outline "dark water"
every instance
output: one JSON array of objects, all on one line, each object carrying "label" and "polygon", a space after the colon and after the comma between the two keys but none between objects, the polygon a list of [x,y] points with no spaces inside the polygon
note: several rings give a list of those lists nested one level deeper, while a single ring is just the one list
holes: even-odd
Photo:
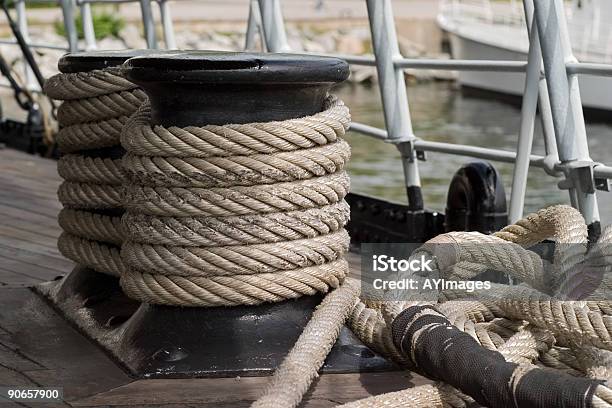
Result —
[{"label": "dark water", "polygon": [[[515,151],[520,120],[520,108],[501,101],[464,96],[452,82],[427,82],[407,86],[414,131],[423,140],[466,144]],[[376,196],[399,202],[406,202],[401,163],[396,148],[392,145],[352,132],[348,137],[353,153],[349,168],[353,191]],[[426,208],[444,210],[448,185],[454,173],[464,162],[475,159],[437,153],[427,153],[427,162],[419,162]],[[382,128],[384,122],[379,94],[377,86],[342,86],[335,92],[350,106],[353,120]],[[531,212],[552,204],[569,203],[567,192],[559,190],[556,186],[559,180],[548,175],[540,168],[530,168],[527,193],[525,201],[525,212]],[[606,163],[612,162],[612,124],[588,123],[587,129],[591,154],[594,160]],[[612,224],[612,193],[597,192],[603,225]],[[494,162],[502,176],[508,200],[509,196],[513,165]],[[545,154],[542,132],[538,122],[535,132],[533,154]]]}]

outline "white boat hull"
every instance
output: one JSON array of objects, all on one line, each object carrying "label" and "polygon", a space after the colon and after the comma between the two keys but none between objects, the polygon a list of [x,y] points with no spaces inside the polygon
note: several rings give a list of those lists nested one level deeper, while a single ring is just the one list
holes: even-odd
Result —
[{"label": "white boat hull", "polygon": [[[527,60],[527,53],[509,49],[478,41],[453,32],[449,31],[452,55],[456,59],[495,60]],[[464,86],[496,92],[520,96],[524,93],[525,74],[519,73],[487,72],[470,72],[460,71],[458,77],[459,83]],[[583,104],[585,108],[612,111],[612,77],[601,77],[584,75],[579,77],[579,82]]]}]

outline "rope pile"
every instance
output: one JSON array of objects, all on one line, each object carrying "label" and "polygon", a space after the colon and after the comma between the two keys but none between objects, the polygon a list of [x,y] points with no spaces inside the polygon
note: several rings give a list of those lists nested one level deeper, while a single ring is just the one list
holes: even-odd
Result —
[{"label": "rope pile", "polygon": [[[328,97],[321,112],[308,117],[277,122],[179,127],[151,126],[150,108],[142,91],[122,77],[118,67],[82,73],[58,75],[48,80],[44,90],[50,97],[64,101],[58,112],[62,128],[56,140],[65,153],[57,167],[64,180],[58,195],[64,207],[58,218],[64,232],[57,243],[64,256],[97,271],[121,277],[121,285],[128,296],[146,303],[202,307],[248,305],[280,301],[331,290],[273,378],[263,397],[254,403],[256,408],[296,407],[317,374],[345,322],[364,343],[403,367],[431,378],[435,383],[350,403],[347,407],[378,407],[557,406],[612,407],[612,308],[607,297],[612,286],[612,228],[604,230],[598,245],[587,245],[587,228],[579,212],[567,206],[555,206],[537,212],[491,236],[470,232],[444,233],[425,244],[413,256],[424,254],[434,260],[435,273],[448,281],[469,280],[492,268],[522,282],[517,285],[493,284],[490,290],[471,291],[454,288],[437,292],[434,299],[389,299],[386,293],[360,298],[360,283],[348,277],[348,264],[343,258],[350,240],[344,228],[350,214],[345,198],[350,182],[344,170],[351,151],[343,138],[350,121],[348,109],[336,97]],[[552,262],[546,262],[526,248],[549,238],[556,243]],[[588,294],[582,301],[568,300],[576,293]],[[121,144],[127,154],[108,154]]]},{"label": "rope pile", "polygon": [[120,257],[120,248],[124,234],[122,224],[124,177],[121,158],[120,133],[129,116],[134,113],[146,98],[144,92],[122,77],[118,66],[105,69],[74,73],[62,73],[49,78],[45,84],[44,91],[51,98],[64,101],[58,109],[59,132],[56,141],[64,154],[58,162],[58,172],[64,180],[59,189],[58,196],[64,207],[58,217],[59,223],[64,231],[58,240],[58,248],[63,255],[79,264],[107,274],[119,276],[124,267]]},{"label": "rope pile", "polygon": [[151,126],[150,107],[146,104],[126,123],[121,140],[127,152],[122,164],[127,178],[124,203],[126,212],[122,222],[126,237],[120,254],[126,266],[121,275],[121,283],[126,295],[147,303],[187,306],[217,306],[248,305],[279,301],[327,291],[341,285],[349,269],[342,255],[348,250],[349,236],[343,228],[349,218],[349,208],[344,199],[349,189],[349,180],[344,168],[350,156],[350,148],[343,138],[350,120],[348,110],[340,100],[329,96],[322,111],[311,116],[278,122],[180,127]]},{"label": "rope pile", "polygon": [[[450,281],[469,279],[486,270],[494,269],[522,281],[517,285],[492,284],[491,290],[474,291],[455,289],[440,291],[435,300],[397,298],[381,292],[380,298],[354,296],[347,320],[354,333],[372,349],[392,359],[403,368],[419,373],[435,381],[430,384],[365,399],[342,405],[349,408],[376,407],[520,407],[525,406],[612,407],[612,311],[608,286],[612,261],[612,227],[605,229],[596,245],[587,245],[587,227],[579,212],[569,206],[553,206],[531,215],[491,236],[473,232],[455,232],[440,235],[426,243],[411,256],[428,255],[436,266],[433,274]],[[292,351],[274,377],[265,393],[253,406],[259,408],[296,407],[322,364],[321,356],[313,359],[299,358]],[[554,240],[555,248],[552,262],[543,261],[526,248],[546,239]],[[311,356],[326,355],[326,346],[304,336],[294,345],[294,350],[308,349]],[[583,282],[583,300],[564,300],[569,280],[576,289],[576,282]],[[327,312],[342,322],[344,309],[339,307]],[[358,281],[348,278],[345,291],[358,289]],[[304,333],[318,324],[313,319]],[[294,390],[289,397],[283,390]],[[296,383],[296,371],[302,380]],[[291,384],[301,384],[297,390]],[[295,371],[288,375],[288,367]]]}]

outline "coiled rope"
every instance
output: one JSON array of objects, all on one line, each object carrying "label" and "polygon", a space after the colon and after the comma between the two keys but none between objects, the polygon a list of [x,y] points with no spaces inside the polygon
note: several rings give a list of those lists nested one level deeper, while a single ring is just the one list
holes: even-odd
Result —
[{"label": "coiled rope", "polygon": [[120,67],[116,66],[97,70],[93,70],[86,72],[69,73],[59,74],[48,78],[44,86],[45,93],[54,99],[65,101],[90,98],[129,90],[136,89],[137,85],[129,81],[122,75]]},{"label": "coiled rope", "polygon": [[81,124],[64,127],[60,129],[56,137],[58,145],[63,152],[69,153],[98,148],[103,148],[117,146],[120,142],[120,136],[123,127],[128,120],[128,116],[122,116],[97,122],[80,123]]},{"label": "coiled rope", "polygon": [[[348,266],[342,256],[348,247],[348,237],[343,228],[348,219],[348,208],[343,199],[350,185],[344,170],[349,156],[348,146],[342,139],[351,118],[341,101],[329,96],[322,112],[309,117],[279,122],[177,128],[148,125],[150,109],[146,103],[128,120],[144,99],[144,94],[121,76],[117,67],[88,73],[62,74],[50,79],[45,87],[48,96],[66,101],[59,113],[64,125],[57,140],[66,154],[57,167],[65,181],[58,194],[65,207],[58,218],[64,231],[57,245],[65,256],[100,272],[121,276],[121,283],[128,296],[149,303],[188,306],[227,306],[276,302],[337,288],[328,295],[255,407],[294,407],[299,403],[335,341],[345,319],[363,342],[406,368],[428,375],[431,371],[418,344],[433,340],[425,334],[437,328],[452,329],[462,342],[491,352],[488,357],[514,364],[508,396],[522,387],[522,379],[540,375],[542,367],[555,369],[551,377],[572,383],[571,376],[602,380],[580,383],[591,388],[583,397],[587,407],[612,407],[612,392],[607,384],[612,372],[612,308],[604,295],[609,293],[612,251],[604,245],[612,241],[612,230],[603,231],[599,246],[587,252],[585,223],[578,212],[566,206],[549,207],[489,236],[473,233],[451,233],[435,238],[421,249],[435,258],[441,276],[449,280],[472,278],[486,269],[496,269],[524,282],[518,286],[495,285],[485,293],[454,289],[442,291],[435,301],[413,300],[358,299],[359,283],[347,278]],[[348,407],[459,407],[472,406],[482,399],[469,385],[451,378],[452,385],[441,382],[350,403]],[[414,348],[404,349],[393,335],[392,323],[407,313],[412,316],[406,328],[424,319],[437,319],[435,325],[415,331],[409,339]],[[524,248],[550,237],[557,243],[552,263],[547,263]],[[128,154],[121,160],[81,154],[82,150],[117,146],[120,139]],[[586,301],[567,301],[558,299],[586,281],[596,289]],[[124,207],[128,211],[120,221],[118,213]]]},{"label": "coiled rope", "polygon": [[[492,358],[499,353],[505,361],[515,365],[505,366],[505,370],[515,367],[510,384],[494,382],[474,394],[473,383],[462,383],[460,378],[477,371],[472,369],[479,359],[484,361],[484,351],[469,360],[470,367],[459,367],[441,352],[431,355],[435,364],[457,367],[457,373],[452,369],[443,370],[443,375],[462,389],[440,382],[373,397],[343,405],[350,408],[373,407],[459,407],[478,406],[484,395],[499,406],[516,406],[508,398],[537,407],[551,406],[551,401],[583,407],[612,407],[612,391],[608,385],[612,371],[611,333],[612,327],[612,308],[608,297],[598,297],[584,301],[568,301],[551,297],[550,293],[555,293],[560,270],[567,270],[568,261],[576,277],[587,275],[597,269],[602,283],[610,280],[610,263],[612,251],[605,245],[612,237],[612,228],[605,229],[597,246],[586,252],[586,226],[578,211],[568,206],[553,206],[530,215],[490,237],[476,233],[450,233],[439,236],[425,244],[415,255],[427,253],[434,259],[441,278],[450,280],[470,278],[486,269],[496,269],[524,282],[518,286],[493,284],[491,290],[475,291],[448,289],[439,293],[437,300],[427,301],[420,298],[394,300],[369,296],[362,299],[355,297],[347,320],[354,333],[366,344],[376,351],[396,361],[399,365],[424,375],[431,375],[429,366],[419,366],[428,360],[415,348],[408,355],[393,338],[391,324],[406,312],[413,313],[410,322],[437,320],[448,328],[443,331],[445,337],[451,327],[475,341],[468,349],[459,349],[458,358],[477,347],[493,351]],[[272,379],[271,386],[253,407],[296,407],[308,387],[295,388],[283,379],[284,371],[279,370]],[[557,243],[552,265],[546,265],[524,247],[530,246],[545,239],[552,239]],[[287,361],[298,357],[287,357],[282,366],[299,366],[302,378],[313,378],[321,365],[315,360]],[[428,324],[411,336],[411,345],[423,344],[426,351],[442,338],[438,335],[428,338],[422,334],[440,326]],[[328,348],[314,340],[299,339],[295,349],[309,347],[313,356]],[[469,344],[458,340],[445,343],[445,350],[453,344]],[[293,389],[293,398],[288,398],[282,390]],[[609,294],[604,283],[597,295]],[[347,284],[360,285],[349,277]],[[457,269],[471,272],[457,275]],[[539,389],[531,381],[540,381]],[[577,389],[584,390],[585,394],[575,393]],[[546,288],[545,281],[554,286]]]},{"label": "coiled rope", "polygon": [[122,144],[126,150],[135,155],[146,156],[179,157],[199,158],[221,156],[247,156],[257,154],[270,154],[282,152],[288,152],[320,146],[335,142],[344,135],[350,123],[348,108],[334,97],[326,99],[323,111],[308,117],[288,120],[246,124],[210,125],[200,127],[190,126],[182,128],[176,127],[149,126],[150,106],[143,106],[134,116],[129,130],[122,139]]},{"label": "coiled rope", "polygon": [[[130,182],[125,183],[123,229],[127,235],[120,254],[126,267],[121,277],[122,288],[129,296],[147,303],[187,306],[226,306],[280,301],[327,291],[340,286],[349,271],[342,255],[348,250],[349,236],[343,228],[348,220],[349,210],[344,198],[349,189],[349,178],[343,170],[350,156],[350,147],[342,138],[350,121],[348,110],[337,98],[329,96],[321,112],[308,117],[274,122],[179,128],[149,125],[150,108],[146,103],[126,124],[121,139],[128,153],[123,159],[124,173]],[[98,173],[102,173],[108,166],[97,165]],[[97,199],[106,202],[107,196],[99,193]]]},{"label": "coiled rope", "polygon": [[124,173],[121,158],[111,157],[106,153],[93,151],[102,148],[120,149],[120,133],[129,116],[133,114],[146,98],[145,94],[132,83],[122,77],[118,66],[104,69],[77,73],[59,74],[49,78],[45,84],[44,91],[51,98],[63,101],[58,111],[60,130],[56,141],[64,154],[58,162],[58,172],[64,180],[57,194],[64,208],[59,215],[59,222],[64,232],[59,238],[58,247],[62,254],[80,265],[92,268],[98,272],[119,276],[125,267],[120,257],[120,248],[124,234],[121,218],[123,209]]}]

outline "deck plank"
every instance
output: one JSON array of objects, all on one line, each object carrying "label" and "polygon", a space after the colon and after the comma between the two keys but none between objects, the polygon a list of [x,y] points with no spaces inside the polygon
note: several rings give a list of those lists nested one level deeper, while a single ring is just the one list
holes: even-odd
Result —
[{"label": "deck plank", "polygon": [[[0,228],[9,227],[26,232],[33,233],[40,236],[52,239],[56,241],[59,236],[61,231],[57,223],[46,225],[47,226],[35,223],[35,222],[13,217],[6,216],[2,216]],[[2,211],[0,208],[0,215]]]},{"label": "deck plank", "polygon": [[57,235],[48,234],[42,234],[37,231],[35,232],[31,230],[23,229],[19,226],[9,225],[0,225],[0,237],[22,241],[24,245],[31,243],[43,247],[55,250],[55,253],[59,253],[57,250]]},{"label": "deck plank", "polygon": [[[7,261],[11,260],[17,263],[22,263],[26,265],[32,265],[44,267],[61,273],[64,272],[68,272],[74,267],[74,263],[66,259],[37,253],[21,246],[15,247],[6,246],[0,243],[0,259],[3,259]],[[19,272],[19,269],[6,268],[15,272]],[[4,266],[1,263],[0,266]],[[14,245],[19,245],[18,243]]]},{"label": "deck plank", "polygon": [[30,225],[39,225],[45,227],[53,227],[59,229],[57,222],[57,220],[47,215],[42,215],[36,212],[29,211],[18,206],[0,203],[0,212],[2,219],[0,222],[4,223],[4,218],[14,218],[19,219],[22,223]]},{"label": "deck plank", "polygon": [[57,240],[61,231],[56,219],[61,206],[57,198],[57,190],[61,181],[56,169],[57,165],[56,161],[35,156],[9,149],[0,149],[0,287],[16,287],[36,284],[70,272],[74,264],[62,256],[57,249]]},{"label": "deck plank", "polygon": [[[0,288],[0,332],[5,333],[2,337],[9,337],[10,341],[3,341],[4,347],[0,348],[0,368],[7,367],[0,372],[0,384],[12,385],[14,381],[29,382],[43,386],[63,386],[66,400],[79,399],[115,388],[130,382],[131,378],[111,361],[100,349],[74,329],[41,299],[28,288],[12,289]],[[15,353],[22,358],[19,369],[15,370]],[[26,363],[22,361],[27,359],[28,369],[23,369]]]},{"label": "deck plank", "polygon": [[0,258],[0,265],[4,266],[0,268],[0,287],[26,287],[34,285],[45,281],[54,278],[45,279],[41,276],[45,276],[49,271],[39,271],[40,276],[35,274],[30,275],[22,273],[18,273],[4,268],[6,261]]},{"label": "deck plank", "polygon": [[[243,377],[237,378],[185,379],[181,381],[161,379],[140,380],[88,398],[70,402],[74,407],[96,407],[109,406],[113,407],[130,404],[152,406],[156,404],[171,404],[175,403],[220,405],[225,404],[232,406],[248,406],[262,394],[269,382],[270,377]],[[331,374],[322,374],[305,398],[303,407],[334,406],[338,404],[368,397],[375,394],[400,390],[412,386],[417,382],[422,382],[420,377],[415,379],[405,372],[395,372],[391,373]]]}]

